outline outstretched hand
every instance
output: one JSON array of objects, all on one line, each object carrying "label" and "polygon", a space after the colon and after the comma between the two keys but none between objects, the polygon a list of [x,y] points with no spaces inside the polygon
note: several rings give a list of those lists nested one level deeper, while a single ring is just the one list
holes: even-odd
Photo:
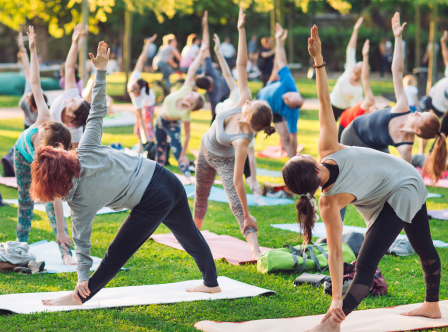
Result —
[{"label": "outstretched hand", "polygon": [[443,34],[440,40],[442,44],[443,43],[446,43],[448,37],[448,33],[446,29],[443,33]]},{"label": "outstretched hand", "polygon": [[244,29],[245,25],[245,18],[246,16],[243,11],[243,5],[241,5],[240,8],[238,22],[238,28],[239,30]]},{"label": "outstretched hand", "polygon": [[[321,50],[321,42],[318,33],[318,29],[316,25],[314,25],[311,29],[311,35],[309,39],[308,40],[308,50],[310,55],[315,59],[319,57],[322,57]],[[321,64],[316,64],[319,65]]]},{"label": "outstretched hand", "polygon": [[36,45],[36,35],[35,35],[33,26],[29,26],[29,32],[27,32],[29,40],[29,48],[30,50],[35,49]]},{"label": "outstretched hand", "polygon": [[355,30],[359,30],[359,29],[361,26],[363,21],[363,17],[361,16],[357,21],[355,24],[354,29]]},{"label": "outstretched hand", "polygon": [[214,35],[213,39],[215,43],[214,50],[216,53],[220,53],[220,40],[217,34],[214,34]]},{"label": "outstretched hand", "polygon": [[106,69],[110,54],[110,49],[107,44],[103,41],[101,41],[98,46],[97,54],[96,58],[92,53],[89,53],[89,57],[91,58],[92,62],[98,71],[99,70],[104,70]]},{"label": "outstretched hand", "polygon": [[204,15],[202,19],[202,25],[205,26],[208,24],[208,11],[206,11],[208,10],[204,11]]},{"label": "outstretched hand", "polygon": [[82,24],[80,23],[75,26],[72,37],[72,41],[73,43],[77,43],[81,35],[82,31]]},{"label": "outstretched hand", "polygon": [[280,39],[282,36],[284,31],[281,25],[277,22],[275,25],[275,37],[276,39]]},{"label": "outstretched hand", "polygon": [[406,26],[407,23],[406,22],[401,25],[400,20],[400,14],[397,12],[396,12],[392,19],[392,29],[395,37],[401,37],[405,26]]},{"label": "outstretched hand", "polygon": [[363,49],[362,47],[362,52],[363,56],[368,56],[369,54],[369,50],[370,46],[369,43],[369,39],[367,39],[364,44]]},{"label": "outstretched hand", "polygon": [[145,44],[148,43],[146,44],[150,44],[152,43],[156,40],[157,36],[157,34],[154,34],[152,37],[145,39]]}]

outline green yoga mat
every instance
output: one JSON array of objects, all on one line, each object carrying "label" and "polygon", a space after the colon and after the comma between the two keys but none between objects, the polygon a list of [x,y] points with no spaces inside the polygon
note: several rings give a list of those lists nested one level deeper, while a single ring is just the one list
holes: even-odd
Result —
[{"label": "green yoga mat", "polygon": [[[26,81],[24,76],[23,76],[18,73],[11,73],[0,73],[0,95],[12,95],[19,96],[23,95]],[[59,83],[56,79],[43,77],[41,79],[41,86],[43,90],[61,90]]]}]

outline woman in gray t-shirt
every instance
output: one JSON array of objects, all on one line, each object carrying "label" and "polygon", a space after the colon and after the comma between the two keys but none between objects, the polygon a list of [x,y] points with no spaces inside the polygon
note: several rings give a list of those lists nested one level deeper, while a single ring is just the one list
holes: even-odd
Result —
[{"label": "woman in gray t-shirt", "polygon": [[[312,331],[340,331],[340,325],[347,315],[353,311],[370,291],[378,264],[403,228],[413,248],[420,258],[426,286],[425,302],[420,308],[402,314],[408,316],[425,316],[431,318],[440,318],[441,314],[438,302],[441,262],[431,238],[426,207],[427,192],[422,177],[410,164],[400,158],[369,149],[356,147],[347,147],[338,143],[336,122],[332,110],[328,85],[317,27],[311,28],[311,37],[308,42],[309,53],[313,57],[316,70],[317,91],[320,104],[319,111],[320,133],[318,144],[319,157],[323,159],[321,165],[310,155],[298,155],[290,160],[283,168],[283,176],[285,183],[290,190],[300,196],[297,206],[298,212],[298,220],[304,232],[304,243],[310,243],[312,236],[312,229],[319,218],[314,194],[322,185],[322,195],[319,202],[319,207],[326,230],[329,249],[328,261],[333,288],[332,292],[333,298],[331,306],[319,325]],[[351,203],[364,218],[369,227],[357,259],[354,279],[343,299],[342,297],[343,266],[341,246],[343,225],[340,214],[340,210]],[[397,12],[392,20],[392,26],[397,42],[401,43],[402,26]]]}]

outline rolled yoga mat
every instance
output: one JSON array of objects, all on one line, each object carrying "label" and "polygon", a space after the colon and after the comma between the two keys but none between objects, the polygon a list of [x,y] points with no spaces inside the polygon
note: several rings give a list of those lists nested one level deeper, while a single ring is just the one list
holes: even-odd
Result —
[{"label": "rolled yoga mat", "polygon": [[[400,312],[411,311],[422,304],[413,304],[388,308],[364,310],[355,311],[348,315],[341,326],[341,332],[372,332],[403,331],[434,328],[448,326],[448,300],[439,302],[442,315],[442,319],[433,319],[422,317],[409,317],[400,315]],[[202,321],[193,325],[199,330],[209,332],[302,332],[312,328],[318,324],[325,315],[316,315],[293,318],[269,319],[233,323],[227,322]]]},{"label": "rolled yoga mat", "polygon": [[[219,235],[205,230],[201,232],[211,250],[214,260],[224,259],[233,265],[241,265],[251,263],[256,263],[257,261],[253,259],[251,248],[247,242],[227,235]],[[167,245],[176,249],[184,250],[182,246],[177,241],[175,237],[171,232],[166,234],[153,234],[150,238],[156,242]],[[260,251],[263,252],[269,250],[271,248],[260,247]]]},{"label": "rolled yoga mat", "polygon": [[161,304],[167,304],[181,302],[203,300],[233,299],[257,296],[263,294],[275,294],[275,292],[247,284],[223,276],[219,276],[217,281],[223,292],[214,294],[202,293],[190,293],[185,290],[202,284],[203,280],[194,280],[156,285],[132,286],[128,287],[106,288],[102,289],[98,294],[89,301],[82,305],[74,306],[44,306],[41,301],[60,297],[71,293],[72,291],[30,293],[3,295],[0,296],[0,309],[19,314],[28,314],[49,311],[47,312],[78,310],[85,310],[102,308],[125,307],[138,305]]}]

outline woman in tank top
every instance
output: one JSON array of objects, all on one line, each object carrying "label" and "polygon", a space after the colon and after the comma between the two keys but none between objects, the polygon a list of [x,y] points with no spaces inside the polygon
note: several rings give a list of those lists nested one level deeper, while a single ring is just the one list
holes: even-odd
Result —
[{"label": "woman in tank top", "polygon": [[[331,306],[319,325],[310,331],[340,331],[340,325],[347,315],[355,309],[368,293],[372,285],[376,267],[403,227],[412,246],[420,258],[425,277],[426,291],[425,303],[420,307],[402,315],[411,316],[424,316],[432,318],[441,318],[438,302],[441,263],[437,252],[432,243],[426,207],[427,190],[420,175],[412,166],[400,158],[369,149],[357,147],[347,147],[337,142],[337,129],[330,102],[328,85],[317,28],[315,25],[311,30],[311,37],[308,42],[309,53],[314,59],[314,65],[317,69],[317,91],[320,104],[319,113],[320,131],[318,147],[322,165],[309,155],[298,155],[290,160],[283,168],[283,178],[289,189],[301,197],[297,203],[298,219],[304,233],[304,244],[311,242],[313,226],[319,218],[314,196],[318,188],[322,185],[322,196],[319,202],[319,207],[326,230],[329,249],[328,261],[333,288],[332,294],[333,298]],[[369,227],[356,264],[356,272],[353,282],[342,299],[343,264],[341,247],[343,226],[339,211],[348,204],[352,204],[364,218]],[[396,44],[401,45],[401,34],[404,26],[400,25],[399,13],[396,13],[392,21],[393,30],[396,37]]]},{"label": "woman in tank top", "polygon": [[195,193],[194,216],[195,224],[200,230],[207,210],[208,198],[217,172],[222,181],[233,213],[238,221],[241,231],[250,245],[254,259],[258,258],[260,251],[256,234],[257,228],[256,220],[249,212],[243,178],[244,166],[250,142],[257,132],[264,130],[267,135],[274,133],[275,129],[271,124],[273,117],[270,107],[264,102],[251,100],[251,93],[248,85],[246,68],[247,64],[247,57],[245,27],[245,16],[241,6],[238,21],[239,39],[237,64],[240,99],[233,108],[221,111],[217,116],[211,127],[202,138],[197,164],[197,181]]},{"label": "woman in tank top", "polygon": [[[32,91],[37,108],[38,114],[36,121],[20,135],[14,146],[14,166],[18,188],[18,200],[17,239],[21,242],[28,242],[30,232],[33,218],[34,202],[30,194],[31,183],[32,179],[31,174],[31,165],[35,156],[35,150],[40,146],[52,146],[57,147],[62,146],[65,150],[69,149],[72,137],[68,127],[59,122],[51,121],[50,113],[42,92],[39,75],[39,66],[37,56],[34,29],[30,25],[28,36],[31,61],[30,70],[30,87]],[[66,221],[63,215],[62,199],[58,198],[53,201],[45,202],[45,206],[48,218],[52,229],[56,237],[59,248],[64,264],[69,265],[73,265],[77,263],[72,257],[72,253],[70,248],[71,244]]]},{"label": "woman in tank top", "polygon": [[[422,113],[417,112],[411,113],[403,84],[403,77],[404,65],[402,49],[402,44],[395,42],[395,47],[392,66],[392,72],[397,103],[394,107],[374,112],[370,114],[358,117],[343,130],[341,138],[341,143],[345,145],[372,148],[389,154],[389,146],[396,147],[402,158],[411,164],[412,158],[412,149],[414,142],[416,136],[426,139],[436,138],[436,143],[433,151],[427,163],[426,172],[431,175],[432,181],[437,181],[445,170],[447,153],[446,138],[444,134],[440,132],[441,123],[434,114],[426,112]],[[401,36],[396,36],[398,38],[401,40]]]}]

